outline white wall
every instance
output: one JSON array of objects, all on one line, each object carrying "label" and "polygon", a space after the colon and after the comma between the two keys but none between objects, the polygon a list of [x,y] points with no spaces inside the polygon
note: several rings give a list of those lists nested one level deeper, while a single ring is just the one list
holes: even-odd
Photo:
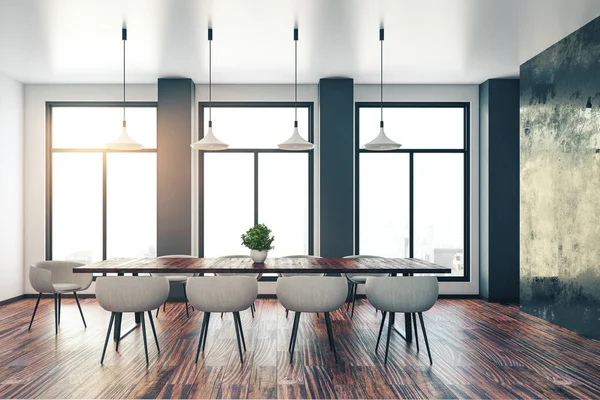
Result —
[{"label": "white wall", "polygon": [[[28,275],[28,266],[38,261],[45,259],[45,184],[46,174],[45,170],[46,128],[46,102],[63,101],[122,101],[122,85],[25,85],[25,228],[24,261],[25,293],[35,293],[29,284]],[[157,101],[157,85],[127,85],[127,101]],[[93,285],[89,290],[93,290]]]},{"label": "white wall", "polygon": [[[120,101],[121,85],[25,85],[25,150],[26,211],[25,226],[25,265],[44,259],[45,251],[45,102],[50,101]],[[478,85],[385,85],[385,101],[447,101],[471,103],[471,166],[478,166],[478,105]],[[293,101],[293,85],[212,85],[212,101]],[[442,283],[440,291],[444,294],[479,294],[478,235],[478,169],[471,167],[471,216],[471,283]],[[298,101],[311,101],[315,103],[315,198],[319,199],[319,122],[318,85],[299,85]],[[198,232],[197,220],[198,200],[197,152],[192,152],[192,244],[193,254],[197,254]],[[128,101],[157,101],[157,85],[130,85],[128,89]],[[379,100],[379,85],[356,85],[354,95],[357,102]],[[315,201],[315,254],[319,255],[319,232],[320,206]],[[196,107],[199,101],[208,101],[208,85],[196,85]],[[260,293],[274,293],[274,283],[262,283]],[[190,143],[197,140],[197,131],[190,137]],[[26,292],[33,293],[27,281]],[[195,118],[199,115],[196,109]]]},{"label": "white wall", "polygon": [[23,197],[24,193],[23,136],[23,87],[21,83],[11,79],[0,72],[0,135],[1,139],[0,152],[0,251],[1,258],[0,269],[0,302],[24,294],[23,269]]}]

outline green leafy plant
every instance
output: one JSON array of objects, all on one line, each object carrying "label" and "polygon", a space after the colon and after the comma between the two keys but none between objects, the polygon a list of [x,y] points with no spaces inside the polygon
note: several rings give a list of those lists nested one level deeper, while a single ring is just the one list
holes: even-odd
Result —
[{"label": "green leafy plant", "polygon": [[270,250],[274,248],[272,245],[274,238],[271,234],[271,230],[267,226],[263,224],[258,224],[251,228],[245,233],[241,235],[242,243],[244,246],[252,250],[262,251],[266,250]]}]

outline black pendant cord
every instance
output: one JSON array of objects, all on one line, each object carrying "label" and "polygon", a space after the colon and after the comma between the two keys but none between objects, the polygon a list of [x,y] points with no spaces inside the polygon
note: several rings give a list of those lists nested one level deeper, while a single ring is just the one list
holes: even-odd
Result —
[{"label": "black pendant cord", "polygon": [[384,30],[380,29],[380,126],[383,127],[383,50]]},{"label": "black pendant cord", "polygon": [[212,127],[212,29],[209,29],[209,127]]},{"label": "black pendant cord", "polygon": [[297,68],[298,70],[297,61],[297,52],[298,34],[298,30],[296,27],[294,30],[295,53],[295,105],[294,103],[295,109],[295,118],[294,127],[298,127],[297,108],[297,85],[298,87],[297,80],[297,74],[298,76]]},{"label": "black pendant cord", "polygon": [[125,76],[126,60],[126,45],[127,35],[127,31],[125,28],[122,30],[123,50],[123,122],[127,121],[126,120],[126,82]]}]

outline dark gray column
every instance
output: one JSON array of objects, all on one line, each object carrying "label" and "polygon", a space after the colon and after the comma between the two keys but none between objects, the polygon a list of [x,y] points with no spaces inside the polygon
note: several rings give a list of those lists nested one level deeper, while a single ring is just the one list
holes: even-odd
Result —
[{"label": "dark gray column", "polygon": [[320,255],[324,257],[338,257],[353,254],[354,236],[353,229],[354,209],[353,211],[354,196],[353,192],[354,182],[353,174],[354,170],[353,156],[354,130],[354,112],[353,79],[343,78],[328,78],[319,80],[320,156]]},{"label": "dark gray column", "polygon": [[157,255],[176,254],[191,254],[191,147],[193,126],[194,104],[194,82],[190,79],[158,79],[157,141]]},{"label": "dark gray column", "polygon": [[520,204],[519,193],[520,140],[519,135],[519,79],[491,79],[480,85],[480,260],[480,296],[490,301],[501,302],[519,302],[519,252],[520,234],[519,211]]}]

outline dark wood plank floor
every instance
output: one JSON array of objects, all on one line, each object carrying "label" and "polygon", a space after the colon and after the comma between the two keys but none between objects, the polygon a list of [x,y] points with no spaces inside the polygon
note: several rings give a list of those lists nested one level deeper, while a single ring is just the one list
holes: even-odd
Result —
[{"label": "dark wood plank floor", "polygon": [[[276,300],[258,300],[255,320],[248,311],[242,313],[247,347],[244,366],[239,363],[231,314],[222,319],[215,315],[211,320],[206,352],[195,365],[194,354],[200,329],[201,313],[195,312],[187,321],[182,304],[169,305],[156,322],[162,353],[158,355],[149,330],[150,366],[146,368],[140,328],[123,339],[118,354],[111,340],[104,365],[98,364],[110,313],[103,311],[93,299],[83,300],[82,305],[89,327],[84,329],[73,299],[64,299],[62,321],[59,334],[54,335],[52,299],[42,299],[32,331],[26,329],[34,304],[33,298],[0,307],[0,398],[383,398],[600,398],[600,342],[589,340],[511,307],[474,300],[440,300],[425,317],[435,365],[429,366],[423,341],[418,355],[415,344],[406,344],[398,334],[393,335],[387,367],[383,363],[383,357],[373,354],[380,317],[368,303],[359,300],[353,321],[345,312],[337,311],[332,318],[340,362],[336,365],[329,350],[324,319],[311,315],[303,315],[293,364],[289,364],[288,344],[292,323]],[[133,316],[124,316],[124,326],[132,323]]]}]

